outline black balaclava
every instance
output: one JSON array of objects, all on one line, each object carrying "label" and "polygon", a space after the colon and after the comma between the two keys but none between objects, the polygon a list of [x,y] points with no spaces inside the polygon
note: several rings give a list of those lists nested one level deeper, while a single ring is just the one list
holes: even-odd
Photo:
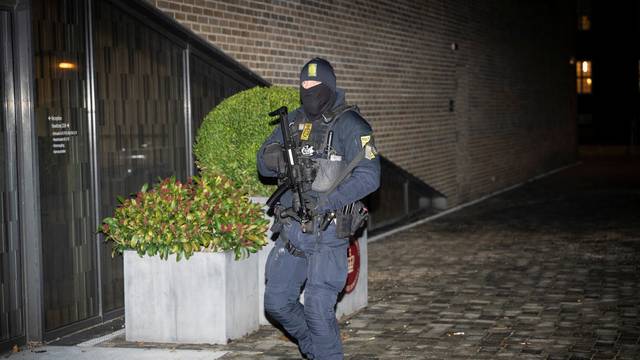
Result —
[{"label": "black balaclava", "polygon": [[322,83],[306,90],[300,85],[300,98],[304,111],[308,117],[312,120],[319,118],[322,114],[331,109],[336,99],[336,78],[331,64],[327,61],[321,58],[314,58],[305,64],[302,69],[300,76],[300,84],[304,81],[309,80],[319,81]]}]

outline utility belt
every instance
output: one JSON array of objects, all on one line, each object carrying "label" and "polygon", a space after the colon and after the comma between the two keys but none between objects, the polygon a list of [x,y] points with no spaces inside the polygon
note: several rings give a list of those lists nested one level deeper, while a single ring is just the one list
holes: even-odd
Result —
[{"label": "utility belt", "polygon": [[[323,214],[316,214],[306,221],[299,221],[303,233],[313,233],[315,229],[325,230],[331,223],[335,223],[336,227],[336,237],[346,239],[355,235],[363,226],[368,219],[368,210],[361,201],[357,201],[349,204],[338,210]],[[285,223],[292,221],[297,221],[301,219],[289,215],[293,209],[277,207],[274,212],[275,220],[271,229],[272,233],[277,233],[281,232]]]},{"label": "utility belt", "polygon": [[[331,221],[336,223],[336,234],[337,238],[343,238],[347,239],[355,235],[362,227],[368,218],[368,211],[361,201],[347,205],[337,213]],[[291,255],[302,258],[306,258],[305,252],[295,246],[285,237],[283,237],[284,247]],[[273,233],[282,231],[283,221],[290,221],[291,218],[284,219],[277,217],[272,229]],[[315,216],[309,221],[301,225],[301,227],[310,224],[311,228],[311,233],[315,228],[316,222],[320,220],[326,221],[326,215],[322,216]],[[276,231],[274,229],[278,225],[280,230]]]}]

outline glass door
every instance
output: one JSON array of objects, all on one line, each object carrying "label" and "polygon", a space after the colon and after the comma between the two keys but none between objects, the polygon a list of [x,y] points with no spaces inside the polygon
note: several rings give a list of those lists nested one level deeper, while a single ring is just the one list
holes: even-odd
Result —
[{"label": "glass door", "polygon": [[94,223],[91,183],[88,117],[86,85],[87,79],[86,61],[85,0],[33,0],[32,5],[35,93],[35,114],[37,127],[42,245],[43,253],[43,278],[44,322],[45,332],[49,333],[75,323],[97,317],[99,313],[95,237],[96,227]]}]

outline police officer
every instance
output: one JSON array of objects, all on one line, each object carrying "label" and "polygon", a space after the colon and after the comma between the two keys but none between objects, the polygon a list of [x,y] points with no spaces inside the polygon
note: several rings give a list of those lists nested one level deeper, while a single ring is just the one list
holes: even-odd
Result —
[{"label": "police officer", "polygon": [[[334,310],[338,294],[343,290],[347,275],[347,256],[348,238],[336,232],[336,219],[322,225],[321,219],[331,220],[334,213],[342,214],[352,204],[379,188],[380,166],[370,126],[353,108],[346,108],[344,90],[336,88],[336,78],[332,67],[328,61],[316,57],[303,66],[300,76],[300,99],[303,106],[288,114],[289,131],[296,143],[296,153],[303,163],[317,165],[322,158],[325,165],[342,164],[339,169],[348,169],[349,173],[323,192],[313,188],[304,188],[304,204],[313,216],[313,222],[302,224],[291,217],[275,219],[281,227],[279,236],[266,264],[266,286],[264,302],[266,312],[297,340],[300,351],[309,359],[344,359],[339,329]],[[282,134],[278,126],[258,151],[258,170],[262,176],[275,177],[283,173]],[[279,209],[286,209],[292,207],[292,193],[287,191],[279,200]],[[304,306],[299,301],[300,291],[304,285]],[[323,169],[314,168],[311,174],[325,173]]]}]

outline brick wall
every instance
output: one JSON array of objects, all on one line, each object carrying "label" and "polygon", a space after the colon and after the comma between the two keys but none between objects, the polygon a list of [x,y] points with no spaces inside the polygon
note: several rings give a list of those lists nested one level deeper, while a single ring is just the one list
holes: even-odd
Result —
[{"label": "brick wall", "polygon": [[346,89],[348,102],[357,103],[374,128],[380,153],[448,196],[450,205],[465,202],[573,161],[575,152],[575,104],[573,67],[568,63],[573,51],[574,18],[573,2],[542,1],[402,0],[359,1],[337,0],[330,1],[178,0],[151,0],[153,4],[274,84],[296,86],[300,67],[313,56],[323,56],[334,64],[340,87]]}]

